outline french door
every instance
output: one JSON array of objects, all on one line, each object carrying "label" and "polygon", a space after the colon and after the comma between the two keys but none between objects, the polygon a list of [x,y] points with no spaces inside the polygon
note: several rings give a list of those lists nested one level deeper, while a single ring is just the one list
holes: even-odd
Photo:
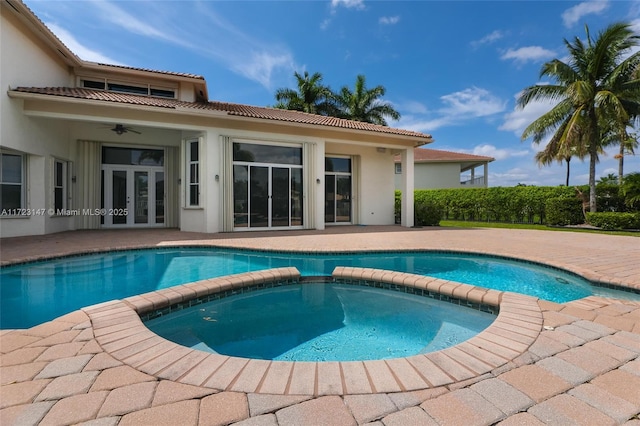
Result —
[{"label": "french door", "polygon": [[260,165],[248,164],[234,164],[234,227],[238,229],[249,228],[285,228],[302,226],[302,168],[293,166]]},{"label": "french door", "polygon": [[103,189],[103,211],[101,221],[104,227],[132,227],[159,226],[164,224],[165,175],[163,167],[128,166],[116,165],[103,165],[102,171]]}]

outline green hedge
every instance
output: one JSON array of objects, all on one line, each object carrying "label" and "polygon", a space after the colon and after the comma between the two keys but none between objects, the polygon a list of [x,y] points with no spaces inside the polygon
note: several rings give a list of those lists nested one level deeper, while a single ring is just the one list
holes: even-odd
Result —
[{"label": "green hedge", "polygon": [[606,212],[599,212],[593,213],[587,212],[587,219],[588,223],[604,230],[640,229],[640,213],[628,213]]},{"label": "green hedge", "polygon": [[573,198],[560,197],[562,198],[551,198],[546,201],[545,206],[546,223],[549,225],[562,226],[571,225],[575,225],[584,223],[584,216],[582,208],[582,201],[575,197]]},{"label": "green hedge", "polygon": [[438,203],[427,200],[423,200],[415,204],[414,208],[415,212],[415,224],[419,226],[438,226],[443,215],[444,210]]},{"label": "green hedge", "polygon": [[[551,198],[576,198],[576,193],[574,187],[530,187],[505,187],[415,190],[415,206],[429,202],[434,203],[443,209],[443,219],[452,220],[486,221],[523,223],[546,223],[546,201]],[[396,218],[400,215],[399,209],[401,196],[400,191],[396,191]]]}]

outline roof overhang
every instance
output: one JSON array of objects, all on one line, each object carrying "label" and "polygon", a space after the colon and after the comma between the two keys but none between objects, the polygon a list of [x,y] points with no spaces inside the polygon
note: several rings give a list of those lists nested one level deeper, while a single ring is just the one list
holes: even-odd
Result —
[{"label": "roof overhang", "polygon": [[26,115],[56,119],[97,122],[114,121],[129,124],[137,123],[160,128],[178,128],[204,131],[212,127],[316,137],[329,140],[370,144],[387,148],[413,148],[433,142],[432,137],[420,137],[330,126],[242,116],[229,114],[225,111],[210,110],[180,107],[173,108],[132,104],[58,96],[13,90],[8,90],[8,97],[23,100],[23,111]]}]

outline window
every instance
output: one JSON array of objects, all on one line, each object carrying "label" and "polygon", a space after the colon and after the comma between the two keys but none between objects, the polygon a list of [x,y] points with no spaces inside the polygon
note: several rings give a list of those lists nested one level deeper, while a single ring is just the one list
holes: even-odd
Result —
[{"label": "window", "polygon": [[199,151],[199,141],[196,140],[192,141],[188,141],[186,146],[187,170],[187,206],[199,206],[200,184]]},{"label": "window", "polygon": [[402,164],[400,163],[395,163],[395,174],[402,174]]},{"label": "window", "polygon": [[0,152],[0,210],[9,210],[9,214],[14,214],[10,210],[25,208],[25,198],[24,193],[25,186],[24,182],[25,170],[25,155],[5,152]]},{"label": "window", "polygon": [[175,90],[171,89],[172,88],[150,86],[146,84],[129,84],[104,80],[97,80],[81,79],[81,86],[85,88],[104,90],[127,93],[159,97],[173,99],[175,98]]},{"label": "window", "polygon": [[56,212],[67,209],[67,200],[68,164],[66,161],[54,160],[54,177],[53,182],[54,188],[53,207]]}]

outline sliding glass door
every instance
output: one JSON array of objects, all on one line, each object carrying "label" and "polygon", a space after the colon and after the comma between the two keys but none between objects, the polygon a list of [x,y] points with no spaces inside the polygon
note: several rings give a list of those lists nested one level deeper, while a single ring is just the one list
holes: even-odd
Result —
[{"label": "sliding glass door", "polygon": [[[234,229],[289,228],[302,226],[302,176],[301,153],[301,148],[250,144],[243,144],[235,143],[234,148],[233,184],[234,206]],[[262,163],[255,159],[263,159]]]}]

